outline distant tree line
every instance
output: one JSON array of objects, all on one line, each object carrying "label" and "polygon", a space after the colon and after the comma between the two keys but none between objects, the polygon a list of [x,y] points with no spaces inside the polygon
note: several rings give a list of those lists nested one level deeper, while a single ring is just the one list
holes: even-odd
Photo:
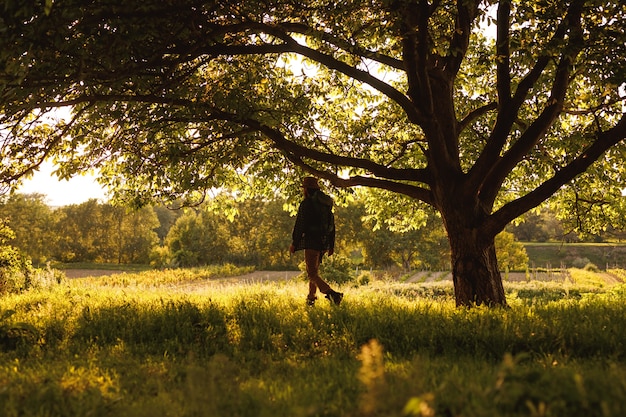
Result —
[{"label": "distant tree line", "polygon": [[[284,202],[259,200],[233,201],[220,205],[219,211],[209,204],[196,207],[174,210],[159,206],[134,210],[92,200],[79,204],[53,208],[46,205],[44,194],[13,194],[0,199],[0,221],[14,232],[8,243],[30,258],[35,265],[44,265],[48,262],[89,263],[150,264],[156,267],[187,267],[230,262],[241,265],[254,265],[260,268],[273,269],[296,268],[301,256],[291,256],[288,251],[294,218],[284,208]],[[337,254],[369,268],[389,268],[443,270],[449,270],[450,249],[440,218],[433,213],[427,216],[420,229],[398,231],[376,222],[366,211],[365,204],[357,200],[336,207],[337,243]],[[523,269],[528,261],[523,245],[516,242],[512,233],[502,232],[497,241],[501,269]]]},{"label": "distant tree line", "polygon": [[49,261],[70,262],[135,263],[149,263],[152,248],[160,241],[157,233],[160,223],[154,209],[146,208],[134,211],[108,204],[102,204],[95,200],[90,200],[79,205],[70,205],[54,209],[45,204],[43,195],[35,194],[13,194],[0,202],[0,218],[14,233],[14,238],[9,242],[31,258],[34,264],[41,265]]}]

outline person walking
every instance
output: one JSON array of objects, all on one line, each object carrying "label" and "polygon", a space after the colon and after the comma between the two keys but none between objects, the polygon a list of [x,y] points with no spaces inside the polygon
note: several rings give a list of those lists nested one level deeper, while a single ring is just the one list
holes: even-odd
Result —
[{"label": "person walking", "polygon": [[334,216],[332,211],[333,199],[321,191],[317,179],[313,177],[304,177],[302,185],[305,199],[300,203],[293,230],[291,244],[289,250],[292,254],[300,250],[304,250],[304,255],[307,275],[309,280],[309,292],[306,300],[308,305],[313,306],[317,298],[316,294],[318,289],[329,300],[336,305],[340,304],[343,298],[343,294],[332,289],[329,284],[322,279],[319,273],[319,267],[325,252],[330,256],[334,253],[335,237],[335,231]]}]

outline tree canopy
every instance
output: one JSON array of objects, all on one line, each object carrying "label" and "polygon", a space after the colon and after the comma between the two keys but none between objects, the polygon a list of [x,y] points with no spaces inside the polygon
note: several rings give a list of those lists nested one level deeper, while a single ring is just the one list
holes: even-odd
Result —
[{"label": "tree canopy", "polygon": [[432,0],[260,1],[63,0],[27,3],[8,0],[0,20],[0,111],[2,182],[10,186],[49,157],[58,162],[62,177],[96,166],[119,199],[141,205],[152,199],[196,199],[215,187],[255,192],[283,190],[294,196],[301,172],[318,176],[339,189],[365,185],[404,197],[384,202],[410,214],[422,203],[433,207],[441,214],[450,242],[457,303],[506,304],[494,248],[494,238],[510,222],[557,193],[569,198],[568,212],[602,216],[611,214],[607,208],[622,197],[625,125],[623,88],[626,77],[626,7],[621,1],[581,0],[559,1]]}]

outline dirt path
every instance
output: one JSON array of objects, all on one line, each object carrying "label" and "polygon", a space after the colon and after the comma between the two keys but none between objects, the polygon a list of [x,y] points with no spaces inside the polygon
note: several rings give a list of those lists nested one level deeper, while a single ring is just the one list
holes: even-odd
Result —
[{"label": "dirt path", "polygon": [[244,275],[236,276],[232,277],[220,278],[220,280],[225,281],[231,281],[229,280],[252,283],[270,281],[274,281],[287,280],[295,277],[302,273],[300,271],[255,271]]}]

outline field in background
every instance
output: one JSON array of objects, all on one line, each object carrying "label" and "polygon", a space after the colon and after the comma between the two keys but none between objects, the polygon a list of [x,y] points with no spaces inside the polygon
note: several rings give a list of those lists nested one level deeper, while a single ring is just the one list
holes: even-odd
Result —
[{"label": "field in background", "polygon": [[563,263],[567,267],[575,267],[582,268],[588,263],[592,263],[601,269],[621,268],[626,269],[626,244],[614,243],[533,243],[523,242],[530,260],[529,265],[530,268],[560,268]]},{"label": "field in background", "polygon": [[[547,243],[523,242],[529,257],[528,271],[514,271],[507,274],[503,272],[503,279],[514,281],[525,281],[529,279],[544,281],[559,280],[560,270],[574,267],[583,268],[590,263],[602,270],[609,269],[626,269],[626,244],[612,243]],[[68,278],[79,278],[91,276],[102,276],[121,273],[133,273],[151,270],[150,265],[72,263],[51,266],[63,270]],[[422,272],[408,273],[397,271],[390,274],[412,282],[417,282],[448,279],[452,278],[447,272]]]}]

